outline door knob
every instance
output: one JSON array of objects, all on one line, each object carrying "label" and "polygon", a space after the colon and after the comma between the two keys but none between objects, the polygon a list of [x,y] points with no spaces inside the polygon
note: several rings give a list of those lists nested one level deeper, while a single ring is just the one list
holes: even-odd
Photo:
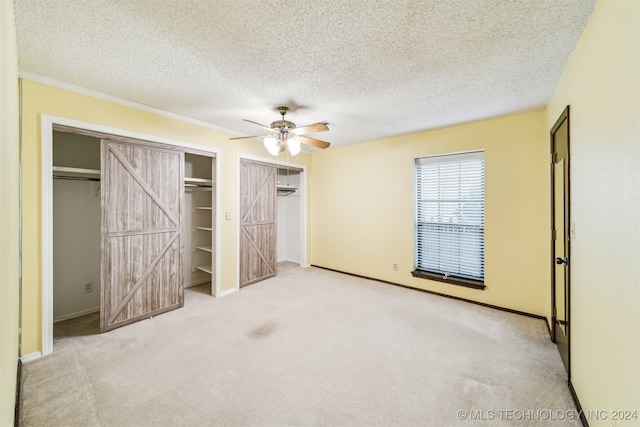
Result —
[{"label": "door knob", "polygon": [[563,258],[557,257],[555,260],[555,261],[557,265],[566,264],[564,265],[568,264],[568,260],[567,258]]}]

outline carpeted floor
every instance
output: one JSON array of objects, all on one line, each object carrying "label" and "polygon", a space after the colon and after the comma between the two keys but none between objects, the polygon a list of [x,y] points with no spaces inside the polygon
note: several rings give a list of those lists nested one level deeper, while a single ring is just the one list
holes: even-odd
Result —
[{"label": "carpeted floor", "polygon": [[184,308],[103,334],[96,334],[89,317],[75,324],[57,324],[53,354],[23,365],[19,424],[23,426],[489,426],[580,426],[565,380],[564,368],[543,321],[316,268],[303,269],[284,264],[275,278],[246,287],[239,292],[217,299],[208,295],[204,285],[186,290]]}]

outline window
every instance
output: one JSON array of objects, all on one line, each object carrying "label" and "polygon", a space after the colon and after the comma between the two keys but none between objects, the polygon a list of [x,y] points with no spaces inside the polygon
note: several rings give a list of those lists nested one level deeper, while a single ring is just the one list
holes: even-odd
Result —
[{"label": "window", "polygon": [[416,268],[412,275],[481,289],[484,289],[484,152],[469,152],[471,153],[454,154],[419,158],[415,160],[416,198]]}]

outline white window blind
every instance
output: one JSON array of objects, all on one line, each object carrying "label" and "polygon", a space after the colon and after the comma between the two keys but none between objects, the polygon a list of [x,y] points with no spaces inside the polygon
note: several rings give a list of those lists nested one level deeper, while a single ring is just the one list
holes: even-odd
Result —
[{"label": "white window blind", "polygon": [[455,277],[480,281],[484,281],[484,152],[479,152],[420,158],[416,159],[416,270],[440,274],[446,278]]}]

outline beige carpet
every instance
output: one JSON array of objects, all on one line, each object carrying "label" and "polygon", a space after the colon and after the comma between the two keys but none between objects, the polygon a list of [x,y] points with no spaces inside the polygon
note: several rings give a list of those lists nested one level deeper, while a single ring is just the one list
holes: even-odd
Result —
[{"label": "beige carpet", "polygon": [[470,426],[482,425],[525,426],[579,426],[559,355],[543,321],[316,268],[302,269],[288,265],[280,268],[278,276],[222,298],[213,298],[201,287],[187,289],[184,308],[104,334],[91,334],[91,320],[84,325],[58,325],[53,354],[23,365],[20,425],[25,426]]}]

